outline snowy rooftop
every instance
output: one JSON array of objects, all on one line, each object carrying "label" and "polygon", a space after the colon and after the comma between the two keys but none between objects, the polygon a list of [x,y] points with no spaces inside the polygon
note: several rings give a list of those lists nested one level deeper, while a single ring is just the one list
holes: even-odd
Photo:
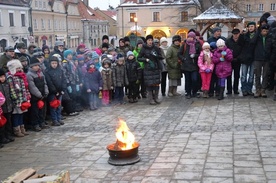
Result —
[{"label": "snowy rooftop", "polygon": [[243,18],[227,7],[221,3],[221,1],[220,0],[217,2],[211,7],[201,14],[192,20],[197,23],[198,23],[206,21],[215,20],[222,20],[227,21],[231,20],[233,23],[233,21],[237,22],[241,22]]},{"label": "snowy rooftop", "polygon": [[170,4],[173,5],[178,5],[189,4],[193,4],[198,3],[196,4],[200,5],[198,1],[199,0],[187,0],[189,1],[175,0],[168,1],[166,0],[161,0],[161,1],[157,3],[152,1],[153,0],[146,0],[145,3],[137,3],[138,0],[125,0],[121,5],[120,3],[120,7],[127,7],[131,6],[129,7],[142,6],[162,6]]}]

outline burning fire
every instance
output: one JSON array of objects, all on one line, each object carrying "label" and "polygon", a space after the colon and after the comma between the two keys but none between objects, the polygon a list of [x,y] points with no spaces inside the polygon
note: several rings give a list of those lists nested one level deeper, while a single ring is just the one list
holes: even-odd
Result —
[{"label": "burning fire", "polygon": [[116,133],[117,143],[116,141],[117,148],[121,149],[122,150],[127,150],[132,149],[134,145],[135,139],[134,135],[131,133],[126,123],[126,122],[121,119],[119,119],[120,126],[116,129]]}]

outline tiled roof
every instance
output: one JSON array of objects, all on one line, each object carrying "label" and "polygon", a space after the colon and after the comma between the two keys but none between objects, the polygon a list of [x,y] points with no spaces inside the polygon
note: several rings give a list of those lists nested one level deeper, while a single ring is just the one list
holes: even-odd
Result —
[{"label": "tiled roof", "polygon": [[0,0],[0,4],[6,5],[21,6],[25,7],[29,6],[29,4],[30,0]]},{"label": "tiled roof", "polygon": [[106,20],[105,18],[101,16],[97,13],[96,12],[95,10],[90,7],[87,7],[81,0],[78,5],[78,7],[80,14],[82,18],[82,19],[93,20]]},{"label": "tiled roof", "polygon": [[112,18],[115,17],[116,17],[117,14],[116,11],[106,10],[99,10],[108,16]]}]

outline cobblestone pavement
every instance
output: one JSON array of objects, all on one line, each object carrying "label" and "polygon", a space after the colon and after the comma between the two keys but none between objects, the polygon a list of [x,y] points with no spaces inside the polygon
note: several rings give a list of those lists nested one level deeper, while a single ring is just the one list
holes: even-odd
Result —
[{"label": "cobblestone pavement", "polygon": [[[170,98],[165,97],[161,105],[153,106],[148,105],[145,100],[141,100],[136,104],[129,104],[113,107],[106,107],[96,111],[84,111],[80,116],[67,118],[63,127],[52,127],[39,133],[31,132],[29,136],[22,138],[17,138],[15,142],[8,144],[0,150],[0,161],[1,167],[0,180],[23,168],[32,167],[40,173],[55,174],[63,170],[69,170],[72,182],[81,183],[107,182],[141,182],[174,183],[178,182],[189,183],[209,182],[230,183],[235,182],[240,183],[251,182],[262,183],[267,182],[271,183],[276,182],[276,105],[272,98],[263,99],[245,98],[240,96],[228,97],[222,101],[214,99],[194,99],[188,100],[182,96]],[[106,149],[107,145],[115,142],[115,130],[118,123],[118,117],[124,118],[140,144],[139,151],[141,161],[133,165],[123,166],[111,166],[107,162],[109,156]]]}]

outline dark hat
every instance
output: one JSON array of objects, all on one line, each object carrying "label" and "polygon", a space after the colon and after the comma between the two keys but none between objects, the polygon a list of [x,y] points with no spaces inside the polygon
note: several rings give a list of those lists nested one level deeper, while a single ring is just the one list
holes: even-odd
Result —
[{"label": "dark hat", "polygon": [[261,17],[260,19],[260,23],[264,22],[268,23],[268,21],[266,17]]},{"label": "dark hat", "polygon": [[128,36],[126,36],[125,35],[124,40],[126,43],[127,41],[130,42],[130,40]]},{"label": "dark hat", "polygon": [[196,33],[195,29],[191,29],[188,31],[188,33],[192,32]]},{"label": "dark hat", "polygon": [[152,39],[153,41],[153,36],[151,35],[147,35],[146,38],[146,42],[148,39]]},{"label": "dark hat", "polygon": [[261,16],[263,17],[267,19],[267,18],[271,16],[272,15],[268,12],[266,12]]},{"label": "dark hat", "polygon": [[102,40],[106,39],[109,40],[109,37],[107,35],[103,35],[102,38]]},{"label": "dark hat", "polygon": [[23,43],[17,43],[16,48],[19,49],[27,49],[27,48],[25,44],[26,43],[21,42]]},{"label": "dark hat", "polygon": [[122,42],[124,43],[124,41],[125,43],[124,38],[120,38],[119,41],[119,43]]},{"label": "dark hat", "polygon": [[231,31],[232,34],[236,34],[240,33],[240,30],[236,28]]},{"label": "dark hat", "polygon": [[248,28],[251,24],[252,25],[256,26],[256,22],[252,21],[248,23],[247,26]]},{"label": "dark hat", "polygon": [[115,49],[114,47],[113,47],[109,47],[107,51],[109,53],[116,50]]},{"label": "dark hat", "polygon": [[143,40],[139,39],[141,40],[138,40],[136,45],[138,46],[139,44],[143,44],[144,43]]},{"label": "dark hat", "polygon": [[200,32],[199,31],[195,31],[196,36],[200,36]]},{"label": "dark hat", "polygon": [[49,47],[46,45],[45,44],[42,48],[42,52],[43,52],[47,49],[50,51]]},{"label": "dark hat", "polygon": [[0,76],[5,75],[5,71],[1,68],[0,69]]},{"label": "dark hat", "polygon": [[103,54],[101,57],[101,61],[102,61],[108,58],[107,54]]},{"label": "dark hat", "polygon": [[261,30],[265,29],[268,30],[269,30],[269,25],[267,24],[265,24],[261,26]]},{"label": "dark hat", "polygon": [[218,31],[221,31],[221,28],[220,27],[217,27],[213,28],[212,32],[213,30],[213,34],[214,33]]},{"label": "dark hat", "polygon": [[44,56],[44,53],[43,53],[41,48],[37,47],[35,48],[34,48],[33,52],[33,56],[40,57]]},{"label": "dark hat", "polygon": [[102,48],[107,48],[108,49],[109,48],[109,44],[107,43],[102,43]]},{"label": "dark hat", "polygon": [[14,51],[14,47],[10,46],[6,46],[8,47],[5,47],[5,51],[7,52],[10,51]]},{"label": "dark hat", "polygon": [[52,56],[49,61],[50,63],[55,61],[59,63],[59,59],[57,57],[53,56]]},{"label": "dark hat", "polygon": [[28,57],[22,56],[20,57],[19,58],[19,59],[21,62],[28,61],[27,58]]},{"label": "dark hat", "polygon": [[124,56],[120,53],[118,53],[117,58],[119,60],[124,60]]},{"label": "dark hat", "polygon": [[39,60],[38,61],[37,57],[31,57],[30,64],[29,66],[32,67],[38,65],[40,66],[41,64]]},{"label": "dark hat", "polygon": [[103,67],[105,64],[108,64],[110,68],[111,64],[111,60],[108,58],[107,58],[103,60],[102,63]]}]

